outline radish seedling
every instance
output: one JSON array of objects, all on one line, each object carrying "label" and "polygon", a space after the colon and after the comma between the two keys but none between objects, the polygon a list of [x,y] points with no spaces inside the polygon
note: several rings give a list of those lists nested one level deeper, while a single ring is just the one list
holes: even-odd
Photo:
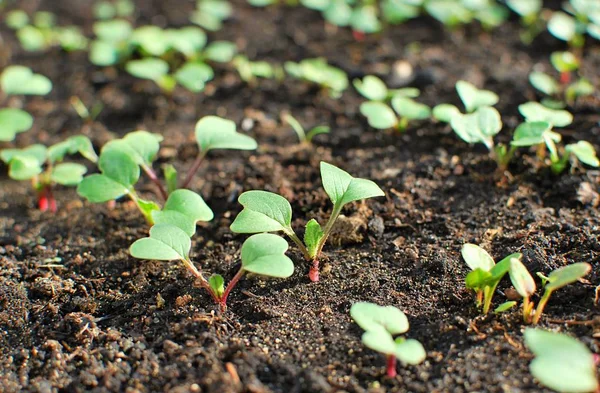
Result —
[{"label": "radish seedling", "polygon": [[197,7],[190,17],[190,21],[210,31],[217,31],[221,29],[224,21],[230,17],[232,13],[232,6],[227,0],[197,0]]},{"label": "radish seedling", "polygon": [[431,110],[427,105],[419,103],[412,99],[420,94],[419,90],[414,88],[395,89],[395,90],[388,89],[384,82],[376,76],[369,75],[361,79],[355,79],[353,83],[358,92],[370,101],[361,104],[360,109],[361,113],[366,117],[371,127],[378,129],[385,129],[394,128],[400,131],[404,130],[408,127],[409,121],[416,120],[423,120],[428,119],[431,115]]},{"label": "radish seedling", "polygon": [[69,154],[79,153],[92,162],[96,162],[97,158],[91,143],[87,137],[78,135],[49,147],[39,144],[32,145],[24,149],[5,149],[0,152],[0,159],[8,165],[9,169],[8,173],[11,178],[17,180],[31,180],[32,184],[38,195],[38,205],[40,210],[56,212],[57,208],[52,190],[54,185],[75,186],[81,182],[87,170],[85,166],[75,163],[62,163],[64,157]]},{"label": "radish seedling", "polygon": [[112,19],[116,17],[123,18],[131,17],[135,11],[135,5],[132,0],[117,0],[113,1],[99,1],[94,4],[93,10],[94,18],[102,20],[107,20]]},{"label": "radish seedling", "polygon": [[[484,107],[491,107],[497,104],[500,98],[492,91],[479,89],[470,83],[462,80],[456,83],[455,87],[467,113],[473,113],[478,109]],[[432,114],[434,118],[441,122],[450,123],[454,115],[462,113],[456,106],[449,104],[439,104],[433,108]]]},{"label": "radish seedling", "polygon": [[553,12],[552,16],[548,22],[547,28],[552,35],[560,40],[568,42],[570,46],[577,48],[583,47],[585,40],[585,33],[600,41],[600,3],[592,0],[572,0],[569,2],[565,2],[563,7],[566,12],[560,11]]},{"label": "radish seedling", "polygon": [[532,375],[543,385],[549,388],[562,393],[588,393],[597,392],[600,387],[596,372],[597,361],[594,355],[582,342],[564,334],[556,333],[545,330],[528,328],[524,333],[525,343],[535,356],[529,367]]},{"label": "radish seedling", "polygon": [[352,318],[365,332],[362,336],[361,341],[367,347],[385,355],[387,360],[387,375],[392,378],[396,376],[396,358],[405,364],[416,365],[421,363],[426,359],[426,354],[425,350],[420,342],[414,339],[407,339],[403,337],[393,337],[407,332],[409,328],[409,323],[405,314],[397,308],[392,306],[381,306],[367,302],[360,302],[352,305],[350,312]]},{"label": "radish seedling", "polygon": [[309,273],[309,278],[314,282],[319,281],[319,261],[322,250],[344,205],[354,201],[385,195],[383,191],[373,182],[367,179],[355,178],[346,172],[328,163],[321,162],[320,167],[323,186],[334,206],[329,219],[323,228],[314,218],[307,222],[305,229],[304,242],[298,237],[291,226],[292,210],[290,203],[282,196],[269,192],[256,190],[244,192],[237,200],[245,207],[238,215],[230,227],[233,232],[240,233],[253,233],[283,231],[299,248],[306,260],[312,260],[312,266]]},{"label": "radish seedling", "polygon": [[545,29],[545,25],[543,20],[540,16],[543,4],[542,0],[507,0],[506,5],[520,16],[521,25],[524,27],[520,34],[521,41],[527,45],[531,44],[537,35]]},{"label": "radish seedling", "polygon": [[33,124],[33,119],[31,115],[23,110],[11,108],[2,108],[0,111],[0,142],[9,142],[14,140],[17,134],[29,130]]},{"label": "radish seedling", "polygon": [[534,313],[534,305],[529,298],[535,293],[536,287],[535,283],[531,275],[525,266],[517,259],[513,258],[510,263],[509,275],[514,287],[523,299],[523,318],[525,323],[537,324],[550,297],[554,291],[577,281],[587,275],[591,270],[591,265],[587,263],[577,263],[566,266],[553,271],[546,277],[540,273],[536,274],[543,280],[544,294],[540,300]]},{"label": "radish seedling", "polygon": [[330,96],[334,98],[339,98],[343,92],[348,86],[348,79],[346,73],[340,69],[327,64],[326,60],[321,58],[316,58],[312,59],[305,59],[298,63],[292,62],[286,62],[283,67],[287,73],[294,78],[301,79],[317,84],[329,92]]},{"label": "radish seedling", "polygon": [[461,25],[470,23],[474,20],[479,21],[484,28],[488,30],[500,26],[507,18],[509,14],[508,10],[494,1],[486,0],[482,1],[456,0],[430,0],[425,3],[425,9],[431,16],[450,28],[455,28]]},{"label": "radish seedling", "polygon": [[241,267],[225,288],[222,275],[213,275],[207,280],[200,270],[196,268],[189,255],[191,247],[190,235],[177,226],[164,223],[158,223],[151,228],[149,236],[133,243],[130,248],[130,253],[133,257],[141,259],[169,261],[180,260],[192,275],[199,281],[202,286],[211,296],[224,312],[227,306],[227,298],[231,291],[246,272],[269,277],[286,278],[293,274],[294,268],[292,261],[285,254],[289,245],[283,238],[270,234],[260,234],[254,235],[247,239],[242,246],[241,253]]},{"label": "radish seedling", "polygon": [[265,61],[251,61],[245,56],[241,55],[237,55],[232,62],[240,75],[240,78],[245,82],[251,85],[256,85],[258,78],[269,79],[275,79],[279,81],[283,80],[284,76],[284,72],[282,67],[278,65],[273,65]]},{"label": "radish seedling", "polygon": [[52,89],[52,82],[46,77],[40,74],[35,74],[30,68],[16,65],[12,65],[5,68],[0,76],[0,86],[3,92],[7,95],[47,95]]},{"label": "radish seedling", "polygon": [[515,253],[506,257],[496,264],[493,258],[482,248],[473,244],[464,244],[461,250],[462,257],[472,271],[466,276],[466,287],[476,292],[476,302],[478,307],[483,307],[482,312],[486,315],[489,311],[493,296],[497,286],[506,273],[510,270],[510,264],[512,259],[520,260],[522,256],[520,253]]},{"label": "radish seedling", "polygon": [[321,125],[313,128],[307,133],[302,126],[293,116],[289,114],[283,115],[283,120],[289,124],[293,129],[296,133],[299,139],[300,143],[307,145],[311,144],[313,138],[317,135],[324,134],[328,134],[330,131],[330,127]]},{"label": "radish seedling", "polygon": [[96,38],[90,45],[89,58],[92,63],[98,66],[110,66],[121,62],[131,56],[133,50],[129,40],[133,31],[133,29],[130,22],[120,19],[114,19],[110,20],[105,20],[94,23],[93,28]]}]

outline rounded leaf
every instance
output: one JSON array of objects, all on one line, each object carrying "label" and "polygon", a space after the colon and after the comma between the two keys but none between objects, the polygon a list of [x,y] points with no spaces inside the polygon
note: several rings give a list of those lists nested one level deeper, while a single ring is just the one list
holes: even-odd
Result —
[{"label": "rounded leaf", "polygon": [[131,188],[138,181],[140,174],[140,168],[133,158],[125,152],[117,149],[107,149],[103,149],[99,158],[98,165],[99,168],[102,173],[109,178],[121,184],[127,189]]},{"label": "rounded leaf", "polygon": [[360,111],[367,119],[370,126],[376,129],[388,129],[394,127],[398,121],[394,111],[387,105],[381,102],[369,101],[370,102],[365,102],[360,105]]},{"label": "rounded leaf", "polygon": [[461,80],[456,83],[456,89],[464,105],[467,112],[472,112],[483,106],[493,106],[498,102],[499,98],[496,94],[488,90],[480,90],[472,84]]},{"label": "rounded leaf", "polygon": [[400,339],[396,341],[396,347],[394,353],[397,359],[398,359],[404,363],[412,365],[416,365],[421,363],[425,360],[426,356],[426,352],[422,344],[418,341],[414,339]]},{"label": "rounded leaf", "polygon": [[320,167],[321,175],[324,188],[334,205],[342,206],[350,202],[363,199],[380,196],[385,196],[385,194],[377,184],[370,180],[359,178],[355,178],[343,170],[321,160]]},{"label": "rounded leaf", "polygon": [[286,240],[276,235],[263,233],[254,235],[247,239],[242,246],[241,252],[242,268],[246,271],[261,275],[273,277],[284,278],[291,276],[294,271],[294,266],[292,260],[284,255],[288,248],[288,244]]},{"label": "rounded leaf", "polygon": [[78,184],[83,180],[83,175],[87,172],[87,168],[81,164],[73,163],[61,163],[53,167],[51,175],[51,180],[56,183],[67,186],[73,186]]},{"label": "rounded leaf", "polygon": [[423,120],[428,119],[431,115],[431,109],[427,105],[417,102],[410,98],[397,95],[392,98],[391,104],[395,111],[402,117],[411,120]]},{"label": "rounded leaf", "polygon": [[573,120],[573,115],[569,112],[565,110],[551,109],[537,102],[529,102],[519,105],[518,109],[521,114],[526,120],[528,122],[538,122],[538,121],[550,123],[555,127],[565,127],[571,124]]},{"label": "rounded leaf", "polygon": [[564,41],[571,41],[574,37],[576,33],[576,22],[574,18],[561,11],[557,11],[552,14],[552,16],[548,22],[547,28],[550,33],[557,38]]},{"label": "rounded leaf", "polygon": [[236,125],[233,121],[214,116],[205,116],[197,122],[195,129],[196,140],[201,150],[205,152],[214,149],[253,150],[257,148],[257,144],[254,139],[246,135],[236,132]]},{"label": "rounded leaf", "polygon": [[535,293],[536,287],[535,281],[527,269],[524,265],[520,260],[516,258],[512,258],[510,261],[510,266],[509,275],[512,283],[519,295],[524,298],[528,298]]},{"label": "rounded leaf", "polygon": [[150,236],[146,238],[140,239],[133,243],[130,248],[130,254],[135,257],[140,259],[157,260],[164,260],[166,261],[178,259],[184,260],[188,259],[188,255],[191,247],[191,241],[188,235],[182,230],[175,226],[167,224],[156,224],[150,230]]},{"label": "rounded leaf", "polygon": [[576,156],[578,160],[587,165],[594,167],[600,167],[600,160],[597,158],[595,149],[589,142],[585,141],[580,141],[574,144],[570,144],[565,147],[566,151]]},{"label": "rounded leaf", "polygon": [[169,73],[169,65],[164,60],[155,58],[147,58],[139,60],[130,60],[125,66],[128,73],[138,78],[151,80],[156,82]]},{"label": "rounded leaf", "polygon": [[461,250],[461,254],[463,258],[471,270],[480,269],[488,273],[494,267],[495,263],[494,259],[482,248],[477,245],[468,243],[462,246]]},{"label": "rounded leaf", "polygon": [[114,200],[128,193],[129,189],[124,185],[101,174],[93,174],[89,176],[86,176],[79,184],[77,188],[77,193],[92,203],[101,203]]},{"label": "rounded leaf", "polygon": [[552,291],[558,289],[575,282],[587,275],[591,270],[591,265],[582,261],[581,263],[577,263],[566,266],[553,271],[547,276],[548,282],[545,287],[545,288]]},{"label": "rounded leaf", "polygon": [[367,331],[362,335],[361,340],[364,345],[369,348],[377,352],[387,355],[395,355],[396,348],[396,344],[392,337],[390,333],[380,326]]},{"label": "rounded leaf", "polygon": [[0,109],[0,142],[8,142],[14,140],[16,134],[29,130],[33,124],[33,117],[28,113],[20,109],[8,108]]},{"label": "rounded leaf", "polygon": [[397,308],[392,306],[380,306],[376,304],[367,302],[359,302],[352,305],[350,311],[350,315],[357,324],[366,331],[376,331],[382,328],[389,334],[393,335],[405,333],[409,328],[409,323],[405,314]]},{"label": "rounded leaf", "polygon": [[527,122],[519,125],[515,131],[511,145],[516,146],[532,146],[540,144],[545,142],[544,136],[547,132],[551,131],[551,124],[547,122]]},{"label": "rounded leaf", "polygon": [[200,92],[204,89],[206,82],[214,78],[214,72],[211,67],[204,63],[187,63],[177,71],[174,75],[177,82],[187,89],[193,92]]},{"label": "rounded leaf", "polygon": [[265,191],[254,190],[242,193],[237,201],[245,207],[236,218],[229,228],[236,233],[248,233],[269,232],[289,229],[291,225],[292,213],[292,209],[290,203],[284,198],[277,194]]},{"label": "rounded leaf", "polygon": [[40,74],[34,74],[29,68],[22,66],[8,66],[3,71],[0,77],[0,84],[5,94],[12,95],[47,95],[52,89],[52,82],[46,77]]},{"label": "rounded leaf", "polygon": [[559,93],[560,89],[559,84],[550,76],[542,72],[534,71],[529,74],[529,80],[531,84],[534,88],[547,95],[554,95]]},{"label": "rounded leaf", "polygon": [[435,119],[442,122],[449,123],[454,115],[461,114],[459,109],[455,106],[450,104],[439,104],[433,108],[432,114]]},{"label": "rounded leaf", "polygon": [[384,82],[379,78],[375,76],[371,75],[367,75],[361,80],[356,78],[353,82],[353,85],[360,94],[369,100],[374,101],[383,101],[387,98],[388,90]]}]

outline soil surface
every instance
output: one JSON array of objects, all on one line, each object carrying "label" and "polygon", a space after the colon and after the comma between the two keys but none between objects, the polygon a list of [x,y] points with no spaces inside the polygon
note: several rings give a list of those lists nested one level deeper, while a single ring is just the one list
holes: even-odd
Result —
[{"label": "soil surface", "polygon": [[[148,227],[131,202],[120,201],[112,211],[107,205],[83,202],[72,189],[56,189],[60,210],[55,214],[38,212],[30,185],[9,180],[4,166],[0,170],[0,392],[84,392],[545,392],[527,370],[532,357],[522,343],[523,324],[518,311],[481,317],[463,283],[468,270],[458,251],[465,241],[480,244],[496,258],[520,251],[530,272],[546,272],[573,262],[591,262],[594,271],[583,281],[554,293],[539,325],[576,336],[594,351],[599,352],[600,321],[595,287],[600,281],[600,216],[598,212],[600,172],[578,166],[557,177],[536,161],[533,152],[521,151],[504,180],[482,146],[471,147],[454,136],[446,125],[429,122],[412,124],[405,134],[374,131],[357,111],[362,99],[350,88],[336,101],[315,87],[287,78],[285,82],[261,81],[254,88],[243,83],[233,68],[219,65],[204,95],[177,90],[172,97],[163,96],[153,83],[134,79],[120,69],[93,67],[84,52],[66,54],[57,49],[40,54],[22,52],[11,30],[1,27],[0,66],[23,63],[53,79],[54,91],[44,98],[11,98],[3,103],[26,108],[36,117],[34,129],[17,137],[17,147],[36,142],[50,144],[82,132],[90,137],[97,148],[110,139],[140,128],[164,134],[165,140],[157,165],[173,163],[181,172],[195,160],[194,124],[202,116],[215,114],[232,119],[260,143],[257,152],[212,152],[192,185],[215,211],[214,221],[200,224],[193,240],[192,259],[206,272],[232,277],[239,265],[239,249],[246,236],[232,234],[228,227],[241,208],[236,199],[243,190],[262,189],[280,193],[291,201],[297,230],[313,217],[324,223],[332,207],[320,183],[318,161],[326,160],[357,176],[375,180],[387,196],[347,206],[337,233],[327,247],[321,282],[313,283],[307,279],[308,267],[292,244],[290,253],[297,272],[285,281],[245,277],[230,295],[228,312],[221,314],[181,265],[133,259],[126,250],[134,240],[147,235]],[[499,93],[505,142],[520,120],[516,105],[537,98],[526,77],[536,64],[549,71],[548,54],[565,46],[544,32],[529,48],[519,43],[517,19],[488,34],[476,25],[452,33],[430,18],[420,18],[356,42],[350,30],[327,27],[318,13],[299,7],[254,8],[239,0],[234,2],[234,17],[209,38],[233,40],[249,58],[279,62],[322,56],[354,77],[374,73],[388,78],[396,61],[407,61],[415,70],[407,82],[389,77],[390,84],[421,87],[421,101],[433,105],[444,102],[459,103],[453,84],[462,78]],[[360,344],[361,329],[350,320],[349,307],[358,300],[396,306],[407,312],[411,326],[407,336],[421,341],[427,350],[427,360],[419,366],[399,366],[397,378],[385,377],[385,358]],[[186,26],[195,1],[137,1],[136,25]],[[585,139],[600,149],[600,101],[597,95],[574,104],[575,124],[561,131],[566,142]],[[58,14],[60,24],[79,24],[91,35],[91,0],[21,1],[17,4],[28,11],[48,10]],[[306,126],[329,124],[333,133],[317,137],[312,148],[299,147],[291,129],[280,121],[280,112],[289,111]],[[600,45],[589,41],[584,51],[583,73],[599,87]],[[84,124],[68,102],[75,95],[87,104],[104,103],[104,109],[94,124]],[[493,304],[504,302],[511,282],[504,279]],[[140,194],[152,199],[152,185],[146,178],[139,186]]]}]

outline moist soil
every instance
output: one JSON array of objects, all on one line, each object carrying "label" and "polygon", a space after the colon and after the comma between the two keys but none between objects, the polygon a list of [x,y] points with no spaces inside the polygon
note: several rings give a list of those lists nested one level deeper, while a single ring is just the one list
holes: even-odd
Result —
[{"label": "moist soil", "polygon": [[[50,144],[83,132],[97,146],[139,128],[165,135],[157,167],[170,162],[183,173],[197,154],[192,131],[198,118],[216,114],[233,120],[260,143],[256,152],[212,151],[191,188],[201,194],[216,213],[214,221],[200,224],[193,240],[192,257],[199,268],[231,278],[239,267],[239,249],[246,236],[232,234],[228,227],[240,209],[236,196],[245,190],[262,189],[282,194],[292,202],[295,227],[300,231],[310,218],[326,221],[332,206],[321,186],[318,162],[326,160],[357,176],[375,180],[387,196],[347,206],[336,233],[326,247],[320,283],[307,279],[308,265],[292,245],[289,254],[297,266],[293,276],[282,281],[245,277],[231,293],[228,310],[222,314],[180,264],[137,260],[128,255],[129,244],[147,234],[148,227],[132,204],[121,200],[114,208],[82,202],[73,189],[56,189],[59,213],[42,213],[35,209],[35,196],[28,184],[10,181],[3,166],[0,182],[0,391],[15,392],[546,392],[527,371],[532,355],[525,349],[521,335],[525,327],[517,310],[499,315],[481,316],[463,282],[468,269],[459,254],[463,242],[481,243],[496,259],[517,251],[530,271],[546,273],[572,262],[591,262],[594,271],[581,282],[555,292],[539,325],[576,336],[597,353],[600,330],[596,289],[599,279],[599,172],[577,166],[557,177],[535,159],[535,152],[521,151],[505,175],[497,173],[484,148],[463,144],[443,123],[415,123],[404,133],[373,131],[357,111],[362,99],[351,88],[337,101],[315,87],[289,78],[284,82],[262,81],[251,87],[241,81],[233,68],[219,66],[204,95],[178,90],[168,98],[152,83],[131,78],[122,69],[93,67],[84,52],[67,54],[56,49],[41,54],[23,53],[12,32],[3,27],[0,65],[23,64],[52,78],[55,88],[46,98],[11,98],[10,105],[26,107],[36,118],[34,129],[17,137],[17,147],[36,142]],[[549,71],[548,54],[565,47],[544,32],[529,48],[519,43],[517,19],[488,34],[475,24],[451,33],[429,18],[418,19],[357,41],[349,30],[327,27],[318,13],[299,7],[255,8],[236,0],[234,17],[209,38],[233,40],[249,58],[278,62],[323,56],[353,77],[376,73],[396,87],[407,85],[422,88],[421,100],[430,105],[446,102],[459,104],[453,85],[462,78],[499,93],[506,140],[520,120],[516,105],[537,98],[526,77],[535,64]],[[350,320],[349,307],[358,300],[397,306],[408,314],[411,326],[408,336],[420,340],[428,352],[426,361],[418,366],[399,366],[397,378],[385,377],[385,357],[360,345],[361,329]],[[136,25],[184,26],[194,5],[192,1],[137,1]],[[575,123],[562,132],[565,142],[586,139],[600,148],[599,101],[597,96],[574,103]],[[19,6],[29,11],[46,10],[56,13],[61,24],[79,24],[91,35],[91,1],[59,0],[50,2],[20,1]],[[292,130],[280,121],[280,112],[289,110],[307,126],[329,124],[333,132],[317,137],[312,147],[299,146]],[[81,121],[68,101],[74,95],[90,105],[100,101],[105,108],[93,124]],[[598,87],[599,45],[589,41],[584,52],[583,72]],[[495,297],[495,305],[510,298],[510,280],[504,279]],[[401,60],[413,66],[412,76],[401,79],[392,66]],[[140,194],[152,199],[152,183],[143,180],[139,186]]]}]

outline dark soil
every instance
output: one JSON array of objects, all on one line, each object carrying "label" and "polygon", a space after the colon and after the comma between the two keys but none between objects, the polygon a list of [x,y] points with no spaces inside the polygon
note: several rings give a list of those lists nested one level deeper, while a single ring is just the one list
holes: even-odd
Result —
[{"label": "dark soil", "polygon": [[[467,270],[458,250],[465,241],[483,245],[496,258],[520,251],[529,270],[547,272],[573,262],[591,262],[594,271],[585,280],[555,293],[550,301],[540,326],[570,333],[598,352],[600,326],[595,288],[600,278],[599,172],[579,167],[555,177],[525,150],[511,166],[508,180],[503,181],[483,148],[467,146],[441,124],[415,124],[404,134],[373,131],[358,112],[361,99],[351,88],[337,102],[313,86],[289,79],[282,84],[262,80],[256,88],[243,84],[233,69],[220,66],[206,93],[195,96],[181,89],[171,98],[163,96],[152,83],[132,79],[123,70],[94,68],[83,53],[23,53],[12,32],[3,27],[0,65],[25,64],[53,79],[55,88],[48,97],[11,101],[35,114],[35,129],[18,137],[18,147],[34,142],[53,143],[83,131],[97,146],[137,128],[162,133],[166,139],[158,165],[169,161],[182,171],[194,160],[193,126],[201,116],[217,114],[252,126],[248,133],[259,141],[259,151],[246,153],[212,152],[191,188],[201,193],[215,212],[215,220],[199,226],[193,245],[192,259],[207,272],[233,277],[244,237],[232,234],[228,228],[240,208],[236,198],[243,190],[262,189],[283,193],[292,203],[298,230],[312,217],[325,221],[332,207],[320,184],[318,161],[332,162],[354,175],[375,180],[388,196],[346,207],[344,227],[327,247],[321,282],[311,283],[307,277],[308,266],[292,246],[296,272],[289,280],[268,281],[247,276],[233,291],[227,313],[221,314],[181,265],[135,260],[126,252],[133,240],[146,235],[148,227],[130,202],[118,203],[114,210],[80,201],[73,189],[58,189],[59,213],[39,213],[29,185],[8,180],[4,166],[0,183],[0,391],[5,392],[480,392],[543,392],[527,370],[531,355],[523,346],[523,324],[518,311],[481,317],[463,283]],[[526,78],[535,63],[549,68],[548,55],[564,46],[544,33],[528,48],[519,43],[516,19],[489,34],[474,25],[451,33],[429,18],[418,19],[357,42],[349,30],[326,28],[319,14],[300,7],[253,8],[236,0],[234,18],[210,38],[232,40],[251,58],[280,62],[323,55],[353,76],[375,73],[385,76],[396,60],[407,60],[416,70],[412,84],[421,88],[424,103],[458,102],[453,86],[461,78],[498,92],[506,130],[512,130],[520,120],[516,105],[536,97]],[[420,340],[427,350],[427,360],[419,366],[401,367],[395,379],[385,377],[385,358],[360,344],[361,330],[350,319],[349,308],[357,300],[397,306],[408,314],[411,326],[408,336]],[[137,24],[185,25],[194,1],[138,1]],[[566,143],[584,138],[600,148],[600,102],[597,96],[574,104],[575,124],[563,132]],[[91,35],[91,0],[22,1],[18,7],[54,11],[62,24],[79,24]],[[298,148],[294,133],[278,119],[283,110],[290,111],[306,125],[329,124],[333,133],[317,137],[313,149]],[[89,105],[100,101],[106,107],[94,124],[84,124],[68,103],[76,95]],[[599,86],[600,46],[588,41],[584,55],[584,74]],[[507,278],[496,295],[495,305],[506,300]],[[151,183],[145,182],[139,192],[151,199]]]}]

